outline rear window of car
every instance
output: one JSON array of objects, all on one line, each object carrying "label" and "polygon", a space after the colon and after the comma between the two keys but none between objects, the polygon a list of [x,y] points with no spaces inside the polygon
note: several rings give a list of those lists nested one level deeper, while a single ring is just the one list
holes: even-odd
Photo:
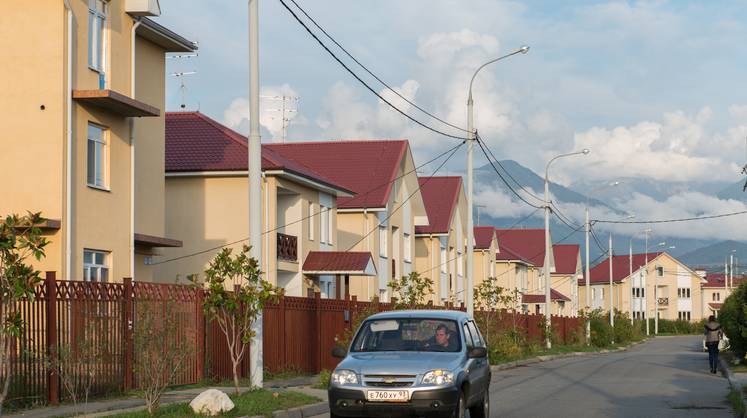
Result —
[{"label": "rear window of car", "polygon": [[456,321],[437,319],[403,318],[387,318],[389,319],[369,320],[363,323],[351,347],[351,352],[407,351],[450,352],[461,352],[461,340]]}]

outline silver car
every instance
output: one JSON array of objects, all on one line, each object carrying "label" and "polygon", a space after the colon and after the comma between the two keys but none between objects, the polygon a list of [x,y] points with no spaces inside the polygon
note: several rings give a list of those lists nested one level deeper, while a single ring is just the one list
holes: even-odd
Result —
[{"label": "silver car", "polygon": [[463,418],[468,408],[472,418],[485,418],[489,416],[489,387],[491,375],[485,342],[474,321],[462,311],[419,310],[415,311],[396,311],[376,314],[366,319],[358,330],[348,350],[339,346],[332,351],[334,356],[343,358],[332,374],[329,391],[330,417],[368,417],[423,416]]}]

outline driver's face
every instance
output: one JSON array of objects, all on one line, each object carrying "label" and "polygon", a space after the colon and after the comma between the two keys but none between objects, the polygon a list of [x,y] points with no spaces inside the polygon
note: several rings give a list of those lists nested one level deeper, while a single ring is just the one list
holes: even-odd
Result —
[{"label": "driver's face", "polygon": [[437,343],[444,346],[448,345],[448,333],[443,329],[438,329],[435,334]]}]

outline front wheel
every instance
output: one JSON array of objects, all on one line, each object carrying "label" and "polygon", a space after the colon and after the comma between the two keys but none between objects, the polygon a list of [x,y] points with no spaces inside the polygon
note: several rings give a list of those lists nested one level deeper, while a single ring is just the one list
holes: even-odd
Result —
[{"label": "front wheel", "polygon": [[470,409],[470,418],[489,418],[490,416],[489,410],[490,406],[489,393],[489,389],[486,390],[483,397],[481,402],[471,408]]},{"label": "front wheel", "polygon": [[458,402],[455,410],[452,415],[452,418],[465,418],[466,412],[466,403],[464,393],[460,390]]}]

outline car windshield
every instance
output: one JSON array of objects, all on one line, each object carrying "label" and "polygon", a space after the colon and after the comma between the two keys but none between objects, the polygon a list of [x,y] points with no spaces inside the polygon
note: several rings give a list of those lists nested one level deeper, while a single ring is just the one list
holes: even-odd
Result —
[{"label": "car windshield", "polygon": [[351,352],[394,351],[422,351],[445,352],[459,352],[461,348],[461,340],[456,322],[449,320],[438,319],[398,318],[369,320],[362,325],[351,348]]}]

